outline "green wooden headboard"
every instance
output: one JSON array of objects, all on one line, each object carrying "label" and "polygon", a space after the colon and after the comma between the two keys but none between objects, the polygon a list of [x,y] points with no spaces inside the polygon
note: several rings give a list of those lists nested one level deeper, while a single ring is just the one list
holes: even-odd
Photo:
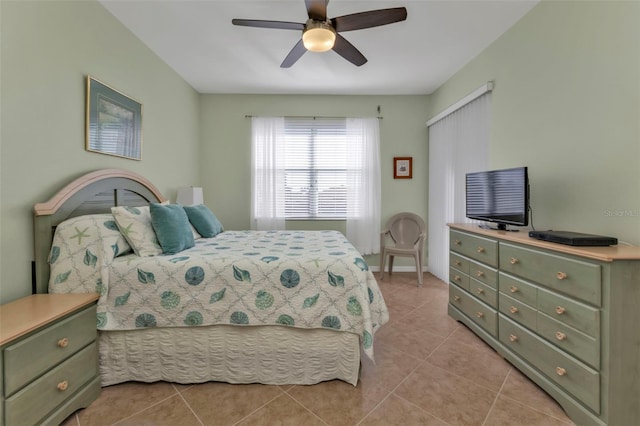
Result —
[{"label": "green wooden headboard", "polygon": [[48,258],[55,229],[58,224],[70,218],[82,215],[101,213],[109,213],[112,206],[143,206],[153,202],[162,202],[167,200],[149,180],[135,173],[120,169],[104,169],[89,173],[74,180],[59,191],[46,202],[34,204],[34,231],[35,289],[37,293],[44,293],[48,292],[49,270]]}]

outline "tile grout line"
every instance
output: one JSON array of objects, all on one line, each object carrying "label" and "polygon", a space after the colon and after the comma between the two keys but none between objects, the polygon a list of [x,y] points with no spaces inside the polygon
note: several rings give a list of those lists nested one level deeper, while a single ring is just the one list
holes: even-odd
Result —
[{"label": "tile grout line", "polygon": [[[420,361],[416,367],[407,374],[394,388],[389,391],[387,395],[366,414],[357,424],[358,426],[377,409],[392,395],[393,395],[405,401],[418,408],[422,411],[439,420],[443,420],[429,412],[394,393],[401,385],[423,365],[428,362],[427,359],[444,344],[449,337],[453,332],[443,339],[443,340],[440,344],[436,346],[426,358]],[[401,351],[397,351],[392,348],[388,348],[391,350],[397,352],[405,352]],[[407,355],[414,356],[409,354]]]},{"label": "tile grout line", "polygon": [[164,398],[159,400],[155,403],[151,404],[145,408],[140,410],[113,423],[110,425],[113,426],[117,425],[120,423],[146,411],[180,394],[173,385],[174,384],[171,384],[174,389],[176,393],[177,394],[170,395]]},{"label": "tile grout line", "polygon": [[[328,423],[314,412],[303,404],[302,402],[297,399],[286,390],[286,391],[283,392],[301,406],[312,415],[326,425],[329,426],[329,423]],[[293,389],[298,385],[294,385],[289,389]]]},{"label": "tile grout line", "polygon": [[[172,385],[182,400],[183,401],[199,423],[204,426],[204,423],[193,409],[190,404],[186,400],[182,394],[176,387],[174,383],[172,383]],[[190,389],[190,387],[186,389],[186,390]]]},{"label": "tile grout line", "polygon": [[500,388],[496,394],[496,396],[491,406],[488,411],[482,424],[482,426],[485,426],[487,421],[489,418],[497,402],[501,395],[503,389],[514,367],[510,365],[510,368],[505,377]]}]

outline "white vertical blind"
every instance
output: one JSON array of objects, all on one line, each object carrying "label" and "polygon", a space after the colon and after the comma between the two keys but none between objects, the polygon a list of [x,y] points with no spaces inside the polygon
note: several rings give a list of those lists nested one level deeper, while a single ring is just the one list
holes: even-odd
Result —
[{"label": "white vertical blind", "polygon": [[491,115],[491,93],[487,92],[469,103],[458,108],[450,114],[429,126],[429,199],[428,268],[430,272],[448,283],[449,255],[449,235],[447,223],[459,223],[472,222],[465,217],[465,175],[469,172],[484,170],[488,167]]}]

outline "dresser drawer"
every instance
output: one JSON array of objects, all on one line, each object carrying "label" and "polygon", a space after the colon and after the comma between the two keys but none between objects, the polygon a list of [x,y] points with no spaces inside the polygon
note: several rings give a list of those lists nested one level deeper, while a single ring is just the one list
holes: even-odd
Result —
[{"label": "dresser drawer", "polygon": [[471,261],[469,267],[469,276],[472,278],[482,282],[487,285],[493,287],[491,288],[497,289],[497,270],[477,262]]},{"label": "dresser drawer", "polygon": [[500,341],[505,344],[508,348],[522,356],[558,385],[573,395],[596,413],[600,413],[600,380],[599,373],[586,365],[575,359],[508,319],[501,317],[499,321],[499,329]]},{"label": "dresser drawer", "polygon": [[64,362],[16,393],[5,401],[6,425],[26,425],[38,423],[42,418],[81,388],[86,383],[96,377],[98,373],[97,344],[94,342]]},{"label": "dresser drawer", "polygon": [[532,307],[537,307],[537,287],[521,279],[500,272],[499,277],[499,290],[500,292],[509,296]]},{"label": "dresser drawer", "polygon": [[450,267],[452,267],[468,275],[469,271],[470,260],[466,258],[456,254],[450,251],[450,256],[449,263]]},{"label": "dresser drawer", "polygon": [[537,313],[537,333],[556,346],[560,348],[597,369],[600,369],[600,340],[583,333],[540,312]]},{"label": "dresser drawer", "polygon": [[4,349],[4,360],[5,370],[12,373],[5,376],[5,384],[4,395],[9,396],[41,374],[75,353],[80,349],[96,339],[96,306],[92,305],[86,309],[71,316],[23,340]]},{"label": "dresser drawer", "polygon": [[450,277],[449,275],[450,282],[455,284],[467,290],[469,289],[469,276],[467,275],[462,273],[454,268],[450,268]]},{"label": "dresser drawer", "polygon": [[498,298],[497,296],[497,292],[494,288],[476,280],[472,278],[469,281],[469,290],[475,297],[491,306],[491,307],[496,308],[498,307],[497,302]]},{"label": "dresser drawer", "polygon": [[449,303],[461,311],[477,324],[493,336],[497,336],[497,311],[481,302],[477,301],[474,297],[454,285],[449,285]]},{"label": "dresser drawer", "polygon": [[587,305],[545,290],[539,288],[538,293],[538,310],[561,322],[579,330],[595,338],[600,338],[600,310]]},{"label": "dresser drawer", "polygon": [[517,300],[503,294],[501,294],[499,300],[499,311],[504,315],[532,330],[536,331],[537,310]]},{"label": "dresser drawer", "polygon": [[599,265],[526,248],[515,246],[501,242],[499,258],[501,271],[505,271],[541,284],[555,290],[591,303],[597,306],[601,306],[601,266]]},{"label": "dresser drawer", "polygon": [[489,239],[456,231],[450,231],[450,248],[451,250],[494,267],[498,267],[498,242],[494,240]]}]

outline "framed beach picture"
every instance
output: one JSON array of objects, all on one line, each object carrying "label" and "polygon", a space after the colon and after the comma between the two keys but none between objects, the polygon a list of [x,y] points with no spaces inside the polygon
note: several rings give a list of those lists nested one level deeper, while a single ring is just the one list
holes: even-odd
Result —
[{"label": "framed beach picture", "polygon": [[412,157],[394,157],[394,179],[412,179]]},{"label": "framed beach picture", "polygon": [[141,160],[142,128],[142,104],[122,93],[87,75],[86,127],[86,143],[85,147],[87,151],[95,152],[137,160]]}]

